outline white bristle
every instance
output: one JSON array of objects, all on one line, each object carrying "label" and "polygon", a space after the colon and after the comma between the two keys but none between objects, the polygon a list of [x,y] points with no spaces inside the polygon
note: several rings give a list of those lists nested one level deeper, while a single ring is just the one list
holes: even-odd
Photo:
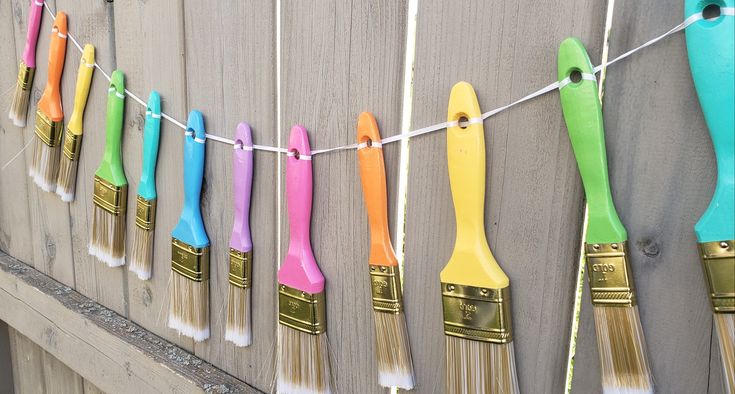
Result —
[{"label": "white bristle", "polygon": [[197,281],[192,280],[172,271],[170,279],[170,305],[168,321],[168,326],[176,331],[180,334],[191,338],[196,342],[200,342],[208,339],[210,335],[209,320],[209,280]]},{"label": "white bristle", "polygon": [[332,377],[329,356],[329,347],[326,334],[313,335],[279,324],[278,329],[278,348],[276,360],[277,376],[276,384],[278,393],[301,394],[331,394]]},{"label": "white bristle", "polygon": [[225,340],[231,342],[239,347],[245,347],[251,345],[252,341],[251,314],[251,310],[250,306],[251,300],[251,288],[241,288],[230,283],[228,294],[227,317]]},{"label": "white bristle", "polygon": [[402,312],[398,313],[389,313],[373,311],[376,330],[376,353],[379,384],[384,387],[397,387],[406,390],[414,389],[415,381],[405,316]]},{"label": "white bristle", "polygon": [[446,340],[446,392],[457,394],[492,394],[496,393],[511,394],[516,394],[520,392],[518,382],[514,352],[513,343],[498,344],[449,336],[445,336]]}]

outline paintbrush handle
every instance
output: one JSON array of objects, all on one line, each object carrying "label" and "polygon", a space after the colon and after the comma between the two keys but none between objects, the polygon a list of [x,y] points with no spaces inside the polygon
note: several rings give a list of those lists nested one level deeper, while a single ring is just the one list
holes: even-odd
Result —
[{"label": "paintbrush handle", "polygon": [[149,96],[147,105],[143,139],[143,147],[142,168],[140,182],[138,186],[138,195],[147,200],[152,200],[157,198],[155,174],[156,170],[156,166],[159,149],[161,118],[161,102],[159,93],[156,91],[152,91]]},{"label": "paintbrush handle", "polygon": [[[374,265],[391,266],[397,266],[398,262],[393,249],[390,236],[388,220],[386,178],[382,147],[372,145],[360,148],[357,153],[363,193],[367,210],[370,228],[370,248],[369,263]],[[364,112],[359,115],[357,130],[357,138],[358,144],[363,144],[369,141],[379,144],[381,140],[379,129],[373,113]]]},{"label": "paintbrush handle", "polygon": [[[714,20],[700,20],[689,26],[686,30],[687,49],[692,76],[712,141],[717,162],[717,181],[713,197],[708,208],[695,226],[695,232],[699,242],[709,242],[735,239],[735,171],[735,117],[732,112],[735,107],[735,41],[735,18],[732,13],[735,9],[735,0],[725,0],[720,17]],[[686,0],[685,5],[685,13],[687,18],[702,11],[709,3],[696,0]]]},{"label": "paintbrush handle", "polygon": [[184,140],[183,168],[184,184],[184,202],[182,211],[179,221],[172,234],[173,237],[195,248],[201,248],[209,246],[209,240],[203,223],[200,206],[201,202],[201,192],[203,180],[206,136],[203,117],[200,111],[192,110],[189,115]]},{"label": "paintbrush handle", "polygon": [[[458,283],[479,287],[504,288],[509,285],[509,279],[501,269],[491,252],[487,241],[484,226],[485,182],[486,164],[484,130],[479,103],[473,87],[468,82],[459,82],[452,87],[449,100],[447,120],[451,123],[447,129],[447,157],[448,171],[456,222],[456,236],[454,248],[449,261],[440,274],[441,281],[445,283]],[[467,120],[469,124],[458,125],[459,120]]]},{"label": "paintbrush handle", "polygon": [[115,70],[112,74],[108,94],[106,124],[106,136],[104,152],[102,161],[96,172],[96,175],[118,187],[127,185],[127,180],[124,171],[122,159],[122,135],[124,111],[125,99],[125,85],[124,81],[125,77],[121,71]]},{"label": "paintbrush handle", "polygon": [[52,30],[49,48],[49,53],[47,83],[42,96],[38,104],[38,108],[54,122],[63,121],[64,116],[62,107],[60,91],[60,83],[64,65],[67,36],[67,17],[65,13],[58,12]]},{"label": "paintbrush handle", "polygon": [[307,130],[303,126],[295,125],[291,130],[288,147],[289,153],[286,158],[286,185],[287,207],[289,223],[289,243],[287,255],[278,272],[278,279],[279,283],[313,294],[318,293],[324,290],[324,278],[315,260],[310,241],[310,226],[312,202],[312,170],[311,153]]},{"label": "paintbrush handle", "polygon": [[86,43],[81,59],[78,71],[75,91],[73,112],[67,125],[68,130],[75,135],[83,135],[83,117],[91,85],[91,81],[94,70],[95,54],[95,47]]},{"label": "paintbrush handle", "polygon": [[235,249],[240,252],[247,252],[252,250],[252,244],[249,218],[252,186],[253,164],[253,153],[252,148],[253,144],[250,126],[247,123],[243,122],[237,126],[235,137],[236,146],[233,153],[233,181],[234,203],[234,220],[233,227],[230,239],[230,247]]},{"label": "paintbrush handle", "polygon": [[25,45],[22,58],[25,65],[31,68],[36,68],[36,55],[35,55],[38,37],[40,31],[43,8],[43,1],[36,0],[32,0],[29,9],[28,21],[27,25],[28,27]]},{"label": "paintbrush handle", "polygon": [[[627,239],[627,233],[618,216],[613,202],[608,174],[603,118],[595,80],[582,79],[577,82],[571,82],[560,89],[561,104],[570,139],[580,172],[588,205],[589,218],[586,243],[611,243],[622,242]],[[563,81],[576,71],[588,75],[593,75],[592,66],[585,48],[577,38],[567,38],[560,46],[558,56],[558,81]]]}]

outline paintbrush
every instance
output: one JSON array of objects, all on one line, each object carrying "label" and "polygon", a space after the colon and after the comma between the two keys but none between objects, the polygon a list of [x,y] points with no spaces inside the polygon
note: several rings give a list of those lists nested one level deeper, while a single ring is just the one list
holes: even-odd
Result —
[{"label": "paintbrush", "polygon": [[251,321],[252,250],[253,248],[249,223],[249,216],[252,185],[253,159],[253,147],[251,129],[247,123],[243,122],[237,126],[233,156],[234,221],[230,239],[229,264],[229,284],[226,328],[225,339],[241,347],[249,346],[252,342]]},{"label": "paintbrush", "polygon": [[31,88],[35,71],[36,56],[35,54],[38,37],[41,25],[41,21],[43,10],[43,1],[31,0],[28,17],[26,42],[21,63],[19,64],[19,68],[16,86],[9,112],[9,119],[13,121],[14,125],[20,127],[25,127]]},{"label": "paintbrush", "polygon": [[608,176],[603,119],[596,82],[588,55],[582,43],[577,38],[568,38],[561,43],[558,56],[558,76],[560,83],[560,96],[565,121],[582,180],[588,205],[588,222],[584,248],[593,306],[596,333],[601,366],[603,393],[653,393],[653,382],[637,305],[628,252],[627,233],[619,218],[613,202]]},{"label": "paintbrush", "polygon": [[184,204],[180,218],[172,233],[172,249],[170,287],[170,306],[168,326],[183,335],[192,338],[197,342],[206,340],[210,336],[209,319],[209,308],[210,242],[203,223],[200,204],[204,167],[206,136],[203,117],[200,111],[190,111],[185,134],[183,161],[184,189]]},{"label": "paintbrush", "polygon": [[140,280],[150,280],[152,270],[156,207],[157,198],[155,174],[159,146],[161,114],[160,94],[153,90],[149,96],[146,112],[143,140],[143,151],[142,168],[136,201],[136,223],[129,266],[129,270],[137,275]]},{"label": "paintbrush", "polygon": [[376,335],[376,351],[379,384],[384,387],[398,387],[405,390],[410,390],[415,386],[415,382],[408,333],[403,305],[400,268],[391,242],[388,221],[386,179],[380,132],[376,121],[372,113],[364,112],[359,115],[357,129],[358,157],[362,188],[370,225],[370,241],[369,268]]},{"label": "paintbrush", "polygon": [[36,140],[34,150],[33,160],[29,169],[29,174],[40,188],[47,192],[54,192],[59,166],[59,156],[63,127],[64,116],[60,91],[60,84],[64,64],[67,36],[67,16],[62,12],[58,12],[52,30],[49,49],[48,80],[42,96],[38,103],[37,108],[35,127]]},{"label": "paintbrush", "polygon": [[89,92],[94,69],[95,57],[95,47],[89,44],[86,44],[81,58],[77,76],[74,103],[74,108],[65,133],[63,148],[63,155],[60,160],[58,177],[56,184],[56,192],[64,202],[71,202],[74,198],[78,165],[83,133],[83,118]]},{"label": "paintbrush", "polygon": [[468,82],[458,82],[451,90],[448,108],[447,155],[449,177],[456,218],[456,238],[453,252],[448,263],[440,273],[446,343],[446,393],[519,393],[516,371],[511,320],[510,287],[509,278],[501,269],[489,248],[484,227],[485,171],[486,166],[484,132],[479,104],[473,88]]},{"label": "paintbrush", "polygon": [[686,18],[704,11],[704,18],[713,18],[696,22],[686,29],[686,38],[689,61],[695,86],[714,148],[717,164],[717,177],[715,191],[709,206],[694,227],[707,283],[716,327],[722,364],[725,393],[735,394],[735,118],[732,113],[735,106],[735,20],[735,0],[728,0],[715,4],[694,0],[685,0]]},{"label": "paintbrush", "polygon": [[326,329],[325,280],[315,260],[310,241],[310,225],[312,202],[312,175],[311,152],[306,129],[302,126],[296,125],[291,129],[286,160],[286,189],[289,225],[289,243],[287,255],[278,271],[279,315],[276,364],[277,392],[282,393],[332,393],[332,377]]},{"label": "paintbrush", "polygon": [[125,230],[128,184],[124,171],[122,159],[122,135],[125,99],[124,73],[116,69],[112,74],[108,93],[106,123],[106,139],[103,157],[94,177],[93,212],[93,219],[91,235],[89,246],[89,254],[111,267],[122,266],[125,262]]}]

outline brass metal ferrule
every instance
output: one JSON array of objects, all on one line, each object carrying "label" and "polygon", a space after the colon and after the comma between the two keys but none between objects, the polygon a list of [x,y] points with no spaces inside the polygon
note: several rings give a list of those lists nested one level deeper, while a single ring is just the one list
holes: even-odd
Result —
[{"label": "brass metal ferrule", "polygon": [[19,65],[19,68],[17,84],[23,91],[27,91],[29,89],[35,73],[35,68],[31,68],[26,65],[22,60]]},{"label": "brass metal ferrule", "polygon": [[200,282],[209,279],[210,272],[209,255],[209,246],[201,248],[193,247],[175,238],[172,238],[172,258],[171,262],[173,271],[193,281]]},{"label": "brass metal ferrule", "polygon": [[35,129],[34,127],[35,134],[41,139],[41,141],[50,147],[54,147],[60,145],[63,128],[63,121],[53,121],[46,116],[43,112],[37,110],[36,115]]},{"label": "brass metal ferrule", "polygon": [[699,243],[699,251],[708,285],[712,306],[714,313],[735,313],[735,240],[728,240],[726,241],[719,241]]},{"label": "brass metal ferrule", "polygon": [[593,305],[600,306],[614,306],[631,307],[636,305],[635,291],[631,269],[628,259],[628,248],[627,241],[620,243],[585,244],[586,269],[588,274]]},{"label": "brass metal ferrule", "polygon": [[399,267],[395,266],[390,266],[370,265],[371,290],[372,294],[373,309],[378,312],[397,314],[402,311],[402,293]]},{"label": "brass metal ferrule", "polygon": [[279,323],[292,328],[309,334],[316,335],[326,332],[326,316],[325,293],[324,291],[314,294],[308,293],[285,285],[279,284]]},{"label": "brass metal ferrule", "polygon": [[94,193],[93,200],[95,205],[116,216],[121,214],[125,214],[127,206],[127,185],[120,186],[116,186],[97,176],[94,177]]},{"label": "brass metal ferrule", "polygon": [[69,160],[74,161],[78,159],[81,147],[82,135],[78,135],[73,133],[67,128],[64,136],[63,151],[64,154]]},{"label": "brass metal ferrule", "polygon": [[233,248],[230,248],[230,253],[229,276],[228,274],[229,283],[240,288],[251,288],[252,268],[252,250],[247,252],[241,252]]},{"label": "brass metal ferrule", "polygon": [[157,199],[148,200],[137,194],[136,203],[136,226],[145,231],[150,231],[154,229],[155,225],[155,217],[156,213]]},{"label": "brass metal ferrule", "polygon": [[444,321],[444,331],[446,335],[478,341],[500,344],[510,343],[513,339],[512,334],[510,295],[510,286],[499,289],[483,288],[442,282],[442,298]]}]

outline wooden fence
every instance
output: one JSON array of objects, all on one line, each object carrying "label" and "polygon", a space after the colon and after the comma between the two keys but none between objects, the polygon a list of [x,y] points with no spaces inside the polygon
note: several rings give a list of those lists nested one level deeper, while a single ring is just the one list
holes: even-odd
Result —
[{"label": "wooden fence", "polygon": [[[231,137],[238,121],[249,121],[257,144],[284,145],[291,125],[299,122],[309,128],[312,147],[321,148],[354,143],[357,115],[366,110],[375,113],[384,137],[401,132],[407,44],[408,1],[306,1],[46,0],[50,7],[68,12],[70,33],[97,46],[97,62],[108,72],[118,67],[127,74],[127,88],[145,97],[152,88],[162,93],[164,111],[182,120],[191,108],[203,111],[208,132]],[[26,175],[32,148],[0,173],[0,250],[68,287],[151,333],[248,385],[238,390],[270,390],[276,323],[275,271],[287,244],[285,206],[277,196],[283,191],[283,156],[256,152],[251,218],[254,235],[254,343],[241,350],[224,341],[228,241],[231,224],[231,147],[208,142],[202,210],[211,242],[211,340],[196,344],[167,328],[169,237],[181,207],[181,130],[163,121],[158,170],[159,194],[153,279],[143,283],[125,269],[109,269],[87,255],[94,172],[102,153],[107,81],[97,72],[89,95],[76,201],[68,205],[37,188]],[[719,358],[692,226],[706,206],[714,188],[714,156],[689,73],[682,32],[608,69],[604,106],[611,177],[617,207],[630,235],[631,254],[640,307],[658,393],[721,393]],[[584,206],[583,192],[555,91],[485,120],[487,159],[486,224],[490,245],[512,282],[515,341],[521,391],[527,393],[561,393],[566,384]],[[578,36],[586,45],[595,64],[600,61],[605,23],[606,0],[538,1],[418,0],[410,123],[412,129],[445,121],[449,89],[460,79],[473,83],[484,111],[503,105],[555,80],[557,45],[568,36]],[[343,151],[314,158],[313,250],[327,279],[328,334],[337,366],[338,393],[383,393],[376,380],[367,264],[368,230],[354,151]],[[449,258],[454,239],[454,219],[446,167],[445,134],[441,133],[411,139],[405,218],[404,294],[419,393],[441,393],[444,346],[437,274]],[[38,330],[23,322],[23,313],[38,310],[33,290],[40,283],[9,268],[0,271],[0,300],[19,301],[17,309],[0,305],[0,319],[8,321],[16,390],[31,393],[74,381],[72,392],[160,390],[161,385],[137,386],[149,376],[170,385],[170,391],[219,390],[204,379],[191,386],[176,383],[175,377],[142,373],[124,340],[107,361],[113,368],[75,368],[73,359],[94,353],[95,346],[69,345],[73,307],[46,288],[49,311],[34,316],[49,329]],[[609,49],[613,57],[669,29],[683,20],[683,2],[617,0]],[[4,91],[13,85],[25,39],[28,0],[3,0],[0,4],[0,88]],[[599,370],[588,290],[584,285],[572,393],[600,392]],[[124,159],[132,197],[140,174],[144,109],[128,99],[125,122]],[[4,115],[0,119],[0,163],[5,163],[34,138],[32,125],[21,130],[11,125]],[[385,145],[390,211],[396,218],[401,151],[399,144]],[[37,53],[40,60],[33,86],[31,115],[44,85],[51,18],[45,13]],[[69,42],[62,85],[64,107],[70,114],[79,54]],[[84,314],[77,327],[102,324]],[[135,228],[128,217],[128,248]],[[115,364],[128,373],[116,375]]]}]

